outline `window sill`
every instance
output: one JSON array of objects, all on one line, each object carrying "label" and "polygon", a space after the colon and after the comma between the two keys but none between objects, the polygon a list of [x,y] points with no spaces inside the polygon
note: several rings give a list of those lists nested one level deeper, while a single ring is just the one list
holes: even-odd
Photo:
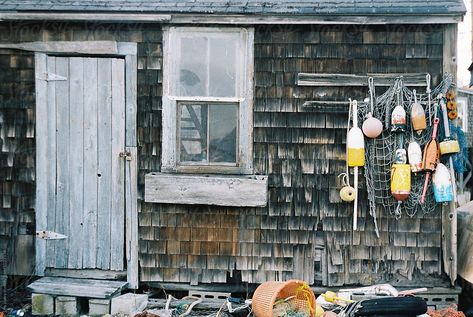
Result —
[{"label": "window sill", "polygon": [[226,206],[247,207],[262,207],[267,205],[267,197],[268,177],[259,175],[192,175],[160,173],[150,173],[145,176],[145,202],[179,204],[196,204]]}]

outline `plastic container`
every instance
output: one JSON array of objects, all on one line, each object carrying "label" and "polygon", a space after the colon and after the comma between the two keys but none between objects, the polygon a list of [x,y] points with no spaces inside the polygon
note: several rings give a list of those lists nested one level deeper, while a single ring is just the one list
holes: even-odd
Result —
[{"label": "plastic container", "polygon": [[316,300],[313,292],[304,281],[297,280],[288,280],[290,281],[282,282],[270,281],[262,283],[256,290],[252,299],[252,309],[256,317],[273,317],[273,309],[277,300],[284,299],[291,297],[295,297],[289,301],[293,308],[302,311],[306,311],[310,317],[315,317]]}]

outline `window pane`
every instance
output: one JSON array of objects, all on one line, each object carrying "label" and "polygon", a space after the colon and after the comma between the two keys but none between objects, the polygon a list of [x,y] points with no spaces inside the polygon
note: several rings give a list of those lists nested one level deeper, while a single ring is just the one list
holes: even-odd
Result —
[{"label": "window pane", "polygon": [[213,104],[210,106],[209,119],[209,156],[210,162],[223,162],[232,163],[236,162],[237,134],[237,115],[238,107],[234,104]]},{"label": "window pane", "polygon": [[210,79],[210,96],[221,97],[231,97],[236,96],[236,67],[237,63],[236,58],[237,41],[230,39],[211,39],[210,44],[210,69],[209,73]]},{"label": "window pane", "polygon": [[180,120],[179,125],[180,151],[180,162],[220,163],[236,163],[237,159],[237,150],[238,104],[190,104],[181,103],[179,107]]},{"label": "window pane", "polygon": [[228,97],[237,97],[237,77],[239,37],[239,33],[207,33],[189,32],[179,38],[180,48],[179,56],[177,62],[178,78],[177,83],[172,82],[172,85],[178,85],[171,90],[179,96]]},{"label": "window pane", "polygon": [[180,162],[207,162],[207,131],[208,105],[203,105],[199,104],[195,105],[188,105],[181,105],[180,110],[180,122],[179,126],[180,134]]},{"label": "window pane", "polygon": [[181,45],[179,75],[179,95],[184,96],[208,96],[207,91],[207,76],[208,68],[207,64],[208,56],[208,42],[207,38],[201,37],[183,37],[181,40]]}]

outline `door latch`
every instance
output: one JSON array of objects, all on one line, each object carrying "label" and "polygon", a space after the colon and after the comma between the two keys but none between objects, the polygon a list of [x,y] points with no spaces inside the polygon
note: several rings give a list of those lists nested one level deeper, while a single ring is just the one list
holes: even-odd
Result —
[{"label": "door latch", "polygon": [[67,239],[67,236],[62,234],[50,231],[44,230],[36,231],[36,237],[41,239],[48,240],[56,240]]},{"label": "door latch", "polygon": [[131,161],[132,159],[132,155],[130,151],[122,151],[124,152],[120,152],[119,155],[120,158],[124,158],[128,161]]}]

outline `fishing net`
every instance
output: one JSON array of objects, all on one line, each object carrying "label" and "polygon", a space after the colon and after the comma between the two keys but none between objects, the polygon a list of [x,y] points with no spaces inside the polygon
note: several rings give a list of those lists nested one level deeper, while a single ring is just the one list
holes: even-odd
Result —
[{"label": "fishing net", "polygon": [[[358,121],[363,122],[370,111],[374,116],[383,122],[383,133],[375,139],[365,138],[365,164],[364,173],[369,203],[370,215],[374,218],[376,234],[379,236],[376,220],[376,215],[384,210],[398,218],[404,213],[411,217],[420,212],[425,214],[435,211],[437,206],[431,190],[429,189],[425,202],[421,204],[422,191],[425,177],[425,173],[411,174],[411,191],[408,199],[401,203],[394,199],[390,191],[391,177],[391,167],[394,162],[396,149],[406,149],[411,141],[416,141],[422,148],[432,138],[433,121],[435,117],[441,117],[441,111],[438,106],[438,97],[440,93],[444,95],[452,85],[452,79],[451,75],[446,75],[438,86],[430,91],[430,76],[427,74],[427,88],[425,92],[420,93],[410,89],[404,85],[402,77],[397,78],[392,86],[377,97],[374,90],[376,83],[369,83],[371,96],[373,104],[369,98],[358,105]],[[411,106],[414,102],[414,95],[417,99],[417,102],[421,104],[425,110],[427,121],[427,128],[420,133],[413,130],[410,118]],[[391,116],[393,109],[398,105],[402,105],[407,115],[407,127],[405,132],[391,132]]]}]

